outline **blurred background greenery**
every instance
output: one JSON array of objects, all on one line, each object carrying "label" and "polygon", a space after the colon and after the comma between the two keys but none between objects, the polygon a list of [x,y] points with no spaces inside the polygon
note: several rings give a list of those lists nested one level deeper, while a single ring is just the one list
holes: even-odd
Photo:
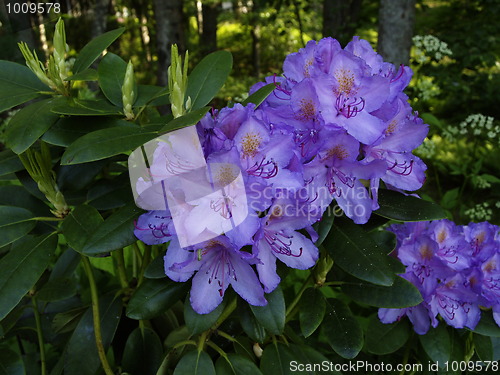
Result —
[{"label": "blurred background greenery", "polygon": [[[182,51],[189,50],[190,62],[193,66],[207,53],[224,48],[234,55],[234,71],[213,105],[219,108],[231,101],[241,101],[250,87],[265,76],[281,73],[282,63],[286,55],[303,47],[308,40],[331,36],[338,39],[344,46],[355,34],[367,40],[389,61],[409,63],[415,74],[407,91],[413,107],[430,126],[429,136],[417,153],[429,165],[427,182],[419,194],[423,197],[440,203],[457,223],[488,220],[500,225],[500,168],[500,125],[500,1],[496,0],[379,0],[205,0],[68,0],[52,1],[60,4],[61,13],[13,13],[12,4],[23,1],[1,0],[0,59],[23,62],[17,47],[17,41],[24,40],[42,56],[49,54],[55,21],[61,16],[65,19],[70,56],[74,56],[92,38],[123,25],[128,29],[108,50],[133,62],[139,83],[165,85],[171,43],[177,43]],[[407,38],[400,43],[389,40],[381,34]],[[92,96],[92,87],[81,86],[82,93]],[[5,123],[13,113],[6,113],[1,119]]]}]

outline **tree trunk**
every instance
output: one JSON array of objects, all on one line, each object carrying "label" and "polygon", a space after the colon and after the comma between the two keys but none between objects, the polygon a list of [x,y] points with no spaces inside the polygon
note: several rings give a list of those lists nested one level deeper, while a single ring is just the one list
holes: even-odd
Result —
[{"label": "tree trunk", "polygon": [[347,44],[353,37],[357,27],[362,3],[362,0],[324,0],[323,5],[323,36],[326,37],[330,36],[335,38],[343,45]]},{"label": "tree trunk", "polygon": [[107,27],[107,19],[110,0],[95,0],[92,10],[91,35],[92,39],[102,34],[106,31]]},{"label": "tree trunk", "polygon": [[379,12],[378,52],[383,56],[385,60],[397,65],[403,64],[407,65],[409,62],[410,51],[412,43],[413,30],[415,15],[415,0],[401,0],[397,1],[387,0],[381,0]]},{"label": "tree trunk", "polygon": [[167,70],[170,63],[170,50],[172,44],[177,44],[181,53],[185,50],[183,42],[182,23],[182,0],[153,0],[155,20],[156,24],[156,40],[158,60],[157,80],[157,84],[163,86],[167,86],[168,82],[167,75]]},{"label": "tree trunk", "polygon": [[217,22],[218,16],[220,12],[221,6],[221,2],[210,2],[208,3],[202,3],[202,21],[200,39],[200,49],[203,56],[209,53],[217,50]]}]

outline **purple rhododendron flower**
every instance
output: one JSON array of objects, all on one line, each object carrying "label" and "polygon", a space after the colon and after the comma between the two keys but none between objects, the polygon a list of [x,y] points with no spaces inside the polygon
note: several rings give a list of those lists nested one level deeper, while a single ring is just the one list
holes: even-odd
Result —
[{"label": "purple rhododendron flower", "polygon": [[[377,190],[381,180],[391,189],[412,191],[420,188],[424,182],[426,165],[411,152],[421,144],[429,129],[411,108],[403,92],[413,74],[409,68],[384,62],[367,41],[355,37],[344,49],[333,37],[308,42],[306,46],[285,58],[282,76],[270,76],[250,89],[250,95],[270,82],[277,87],[259,106],[238,104],[208,113],[195,127],[201,149],[175,141],[169,142],[157,142],[150,169],[135,182],[138,193],[148,189],[157,195],[146,203],[163,200],[163,184],[152,185],[144,176],[150,175],[160,180],[190,170],[190,154],[203,155],[206,165],[205,172],[189,179],[195,185],[207,184],[205,173],[220,187],[232,181],[237,181],[218,195],[209,194],[188,199],[192,194],[183,190],[184,186],[170,185],[169,202],[177,203],[167,211],[150,211],[138,219],[134,233],[147,244],[170,242],[165,258],[165,273],[175,281],[184,282],[192,277],[191,304],[197,313],[207,313],[216,308],[229,284],[243,298],[253,305],[265,305],[264,293],[273,291],[281,281],[275,270],[277,259],[292,268],[305,269],[312,267],[318,259],[317,236],[312,227],[334,201],[354,223],[367,223],[373,210],[378,209]],[[455,234],[447,231],[443,249],[422,241],[419,256],[404,250],[400,253],[416,273],[410,279],[420,280],[420,288],[431,296],[437,285],[431,281],[434,274],[444,269],[465,270],[471,267],[471,254],[462,255],[461,244],[454,242]],[[468,236],[485,239],[476,241],[482,264],[492,257],[488,242],[491,235],[472,232]],[[405,310],[424,331],[432,317],[426,308],[416,307]],[[223,220],[241,223],[230,228],[218,224]],[[180,247],[187,232],[192,246]],[[406,234],[401,228],[398,243],[406,241]],[[484,277],[493,286],[496,280],[488,275]],[[246,218],[237,215],[235,210],[242,210]],[[206,236],[216,233],[214,238],[208,241]],[[430,235],[426,241],[434,241]],[[393,318],[394,312],[386,312]]]},{"label": "purple rhododendron flower", "polygon": [[379,309],[379,319],[385,323],[391,323],[407,315],[418,334],[425,334],[431,326],[436,327],[439,322],[436,317],[440,316],[447,324],[457,328],[475,328],[480,319],[481,314],[480,309],[491,308],[496,322],[500,327],[500,241],[499,236],[500,228],[489,223],[472,223],[467,226],[458,226],[448,220],[438,220],[440,221],[398,224],[389,228],[395,233],[398,241],[397,256],[406,267],[406,273],[401,276],[413,283],[422,294],[423,302],[417,306],[401,309]]}]

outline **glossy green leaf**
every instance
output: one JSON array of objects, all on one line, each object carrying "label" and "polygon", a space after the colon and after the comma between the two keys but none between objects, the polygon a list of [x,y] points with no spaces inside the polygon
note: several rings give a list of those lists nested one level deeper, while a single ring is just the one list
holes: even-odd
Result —
[{"label": "glossy green leaf", "polygon": [[138,85],[137,88],[138,89],[137,98],[134,104],[134,107],[141,107],[149,104],[154,101],[156,105],[165,105],[169,103],[169,95],[168,88],[158,86],[146,85]]},{"label": "glossy green leaf", "polygon": [[390,267],[387,258],[389,251],[378,244],[361,228],[350,220],[345,218],[336,218],[331,231],[324,244],[326,248],[336,264],[346,272],[360,279],[376,284],[387,286],[392,285],[395,276]]},{"label": "glossy green leaf", "polygon": [[89,238],[80,252],[90,256],[119,249],[132,244],[137,240],[133,233],[134,227],[134,221],[143,211],[132,203],[119,209],[106,219],[94,232]]},{"label": "glossy green leaf", "polygon": [[165,279],[145,279],[132,296],[126,310],[127,317],[134,319],[151,319],[161,314],[175,304],[179,299],[183,299],[188,290],[190,285],[187,283],[180,283]]},{"label": "glossy green leaf", "polygon": [[92,185],[87,194],[87,203],[100,210],[107,210],[122,207],[133,201],[133,198],[130,186],[130,181],[128,173],[124,173],[111,180],[100,180]]},{"label": "glossy green leaf", "polygon": [[496,337],[500,337],[500,329],[493,318],[491,311],[482,311],[480,320],[473,331],[474,332],[485,336]]},{"label": "glossy green leaf", "polygon": [[174,371],[174,375],[216,375],[215,368],[213,363],[210,357],[207,353],[203,351],[199,352],[196,350],[189,352],[183,356],[177,365]]},{"label": "glossy green leaf", "polygon": [[399,308],[415,306],[422,302],[422,296],[416,287],[408,281],[400,277],[396,277],[393,285],[388,287],[361,282],[357,283],[350,283],[342,286],[342,291],[344,292],[357,302],[373,306],[391,308]]},{"label": "glossy green leaf", "polygon": [[145,327],[142,330],[139,326],[130,334],[125,345],[123,356],[122,367],[124,371],[132,374],[151,375],[155,375],[163,359],[163,348],[161,340],[155,331],[149,328]]},{"label": "glossy green leaf", "polygon": [[203,118],[208,111],[209,111],[210,107],[201,107],[203,108],[190,112],[183,116],[174,119],[169,122],[162,128],[161,127],[160,133],[164,133],[168,132],[189,126],[195,125],[197,123]]},{"label": "glossy green leaf", "polygon": [[379,210],[374,211],[376,214],[390,219],[404,221],[417,221],[434,220],[446,218],[446,214],[442,208],[434,203],[411,196],[407,196],[395,191],[382,189],[379,192],[378,202],[380,206]]},{"label": "glossy green leaf", "polygon": [[[95,341],[92,309],[90,306],[82,317],[67,344],[67,354],[65,358],[64,368],[65,374],[94,375],[101,366]],[[114,293],[110,293],[100,298],[99,303],[101,322],[102,343],[105,349],[111,344],[120,320],[122,305],[120,298],[115,298]]]},{"label": "glossy green leaf", "polygon": [[57,245],[57,236],[53,234],[37,237],[26,236],[15,243],[8,254],[0,259],[0,268],[2,271],[0,274],[0,320],[4,318],[19,302],[33,286],[37,281],[49,264],[53,254]]},{"label": "glossy green leaf", "polygon": [[8,244],[22,237],[31,231],[37,223],[31,220],[34,216],[31,212],[23,208],[10,206],[0,206],[0,247]]},{"label": "glossy green leaf", "polygon": [[82,306],[68,311],[57,313],[52,321],[52,328],[55,333],[65,333],[74,331],[82,317],[88,309],[87,306]]},{"label": "glossy green leaf", "polygon": [[[34,215],[39,216],[50,216],[51,214],[48,206],[43,202],[32,195],[23,187],[16,185],[6,185],[4,186],[0,186],[0,206],[9,206],[20,207],[29,211]],[[1,218],[0,222],[2,222]]]},{"label": "glossy green leaf", "polygon": [[7,61],[0,60],[0,112],[4,111],[38,97],[40,91],[50,91],[50,89],[42,83],[30,69],[23,65]]},{"label": "glossy green leaf", "polygon": [[54,279],[49,281],[37,292],[37,296],[38,300],[46,302],[53,302],[63,300],[71,297],[75,295],[77,291],[77,284],[75,278],[68,278],[64,279]]},{"label": "glossy green leaf", "polygon": [[255,104],[256,108],[257,107],[276,89],[276,85],[273,83],[264,86],[246,98],[241,104],[245,106],[251,103]]},{"label": "glossy green leaf", "polygon": [[51,98],[36,102],[25,107],[15,114],[10,121],[5,134],[5,139],[7,144],[15,153],[19,154],[25,151],[53,125],[58,120],[59,116],[51,111],[54,106],[60,103],[61,98]]},{"label": "glossy green leaf", "polygon": [[118,108],[110,104],[104,100],[79,100],[75,99],[71,102],[62,103],[52,108],[52,112],[63,115],[74,116],[108,116],[110,115],[123,116],[121,109]]},{"label": "glossy green leaf", "polygon": [[385,324],[380,321],[377,315],[373,315],[369,320],[368,329],[366,333],[366,349],[370,352],[379,355],[383,355],[393,353],[402,347],[407,341],[410,335],[410,328],[407,319],[390,324]]},{"label": "glossy green leaf", "polygon": [[0,176],[3,176],[15,172],[19,171],[24,169],[24,167],[18,156],[10,150],[0,151]]},{"label": "glossy green leaf", "polygon": [[245,357],[238,355],[239,354],[227,353],[227,360],[221,357],[217,360],[215,368],[217,375],[262,375],[262,373],[256,365],[252,361]]},{"label": "glossy green leaf", "polygon": [[225,305],[225,300],[214,310],[207,314],[199,314],[194,311],[189,300],[189,294],[186,298],[184,305],[184,320],[192,335],[195,335],[207,330],[215,323],[220,316],[224,309]]},{"label": "glossy green leaf", "polygon": [[192,71],[188,78],[187,97],[191,97],[191,110],[196,110],[208,104],[223,86],[232,68],[233,59],[231,53],[227,51],[217,51],[206,56]]},{"label": "glossy green leaf", "polygon": [[0,351],[0,375],[25,375],[25,368],[21,356],[17,353],[7,348],[2,348]]},{"label": "glossy green leaf", "polygon": [[491,337],[481,335],[477,334],[473,334],[473,339],[475,351],[480,359],[483,361],[493,361],[493,347]]},{"label": "glossy green leaf", "polygon": [[92,117],[78,116],[76,117],[64,117],[60,119],[43,135],[42,140],[50,144],[66,147],[70,145],[79,138],[94,131],[121,126],[129,127],[132,125],[128,122],[120,119],[107,117]]},{"label": "glossy green leaf", "polygon": [[237,336],[233,342],[233,346],[235,353],[246,358],[247,358],[252,361],[255,362],[257,358],[253,350],[253,346],[255,342],[255,341],[250,338],[246,336]]},{"label": "glossy green leaf", "polygon": [[164,265],[164,252],[162,252],[162,253],[152,260],[152,261],[145,270],[144,275],[146,278],[155,279],[159,279],[164,278],[166,277]]},{"label": "glossy green leaf", "polygon": [[94,131],[80,138],[68,147],[61,159],[61,164],[75,164],[104,159],[112,156],[131,151],[158,136],[157,132],[147,130],[143,128],[132,126],[129,127],[121,126]]},{"label": "glossy green leaf", "polygon": [[125,31],[124,27],[104,33],[92,40],[82,48],[77,57],[73,66],[73,72],[77,73],[81,72],[90,67],[90,66],[101,54],[108,47]]},{"label": "glossy green leaf", "polygon": [[81,256],[77,252],[70,248],[67,248],[58,258],[53,268],[49,278],[49,282],[55,280],[68,279],[74,276],[74,272],[81,260]]},{"label": "glossy green leaf", "polygon": [[254,315],[261,325],[272,334],[278,335],[282,333],[285,325],[285,311],[286,309],[285,302],[282,290],[279,285],[274,291],[265,296],[268,302],[267,306],[257,306],[249,305]]},{"label": "glossy green leaf", "polygon": [[99,82],[102,91],[109,101],[118,107],[122,108],[122,87],[127,67],[127,63],[120,57],[112,53],[108,52],[103,58],[98,66]]},{"label": "glossy green leaf", "polygon": [[304,293],[300,301],[299,308],[299,320],[302,334],[307,337],[314,333],[321,323],[322,323],[326,307],[326,302],[324,297],[318,288],[308,288]]},{"label": "glossy green leaf", "polygon": [[430,328],[428,332],[424,335],[418,335],[421,344],[424,350],[433,362],[437,362],[442,366],[446,361],[450,361],[451,355],[452,346],[450,336],[448,332],[447,328],[445,324],[440,324],[435,328]]},{"label": "glossy green leaf", "polygon": [[361,327],[347,305],[339,300],[329,298],[326,302],[326,311],[325,318],[322,325],[326,337],[329,344],[335,352],[344,358],[351,359],[357,356],[363,346],[363,333]]},{"label": "glossy green leaf", "polygon": [[98,74],[97,70],[89,68],[75,74],[67,78],[66,77],[66,81],[97,81],[98,79]]},{"label": "glossy green leaf", "polygon": [[250,309],[248,304],[239,307],[239,314],[240,322],[244,332],[248,337],[254,341],[259,343],[263,343],[267,336],[267,333],[265,329],[259,322],[254,315]]},{"label": "glossy green leaf", "polygon": [[261,359],[260,364],[260,368],[263,374],[282,375],[289,375],[297,373],[292,370],[292,366],[290,366],[292,362],[297,360],[296,355],[285,345],[279,342],[267,345],[264,349]]},{"label": "glossy green leaf", "polygon": [[80,253],[87,243],[89,239],[103,223],[104,221],[99,212],[93,207],[86,205],[81,205],[72,210],[68,216],[64,220],[62,226],[62,230],[69,245]]},{"label": "glossy green leaf", "polygon": [[57,174],[57,183],[60,190],[65,191],[69,190],[74,192],[84,190],[92,183],[95,181],[95,177],[99,174],[108,163],[108,160],[100,160],[98,161],[73,165],[61,165]]}]

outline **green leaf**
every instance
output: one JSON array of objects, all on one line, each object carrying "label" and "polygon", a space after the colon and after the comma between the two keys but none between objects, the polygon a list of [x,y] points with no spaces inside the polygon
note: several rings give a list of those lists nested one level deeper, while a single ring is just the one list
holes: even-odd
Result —
[{"label": "green leaf", "polygon": [[[49,216],[50,212],[49,207],[44,203],[32,195],[23,187],[16,185],[6,185],[4,186],[0,186],[0,205],[19,207],[23,208],[29,211],[34,215],[39,216]],[[1,218],[0,222],[2,222]]]},{"label": "green leaf", "polygon": [[473,334],[473,339],[475,351],[480,359],[484,362],[485,361],[494,361],[493,354],[493,347],[491,337],[481,335],[477,334]]},{"label": "green leaf", "polygon": [[67,78],[66,77],[66,81],[97,81],[98,79],[98,74],[97,70],[89,68],[90,69],[86,69]]},{"label": "green leaf", "polygon": [[[90,306],[82,317],[68,342],[64,366],[65,374],[94,375],[101,366],[98,354],[95,340],[92,310]],[[99,300],[102,340],[105,349],[111,344],[117,328],[121,315],[122,303],[120,299],[114,297],[114,292],[101,297]]]},{"label": "green leaf", "polygon": [[0,152],[0,176],[3,176],[15,172],[19,171],[24,169],[24,167],[18,156],[10,150],[7,150]]},{"label": "green leaf", "polygon": [[47,267],[51,260],[51,257],[57,245],[57,235],[51,234],[38,237],[34,237],[28,236],[21,239],[14,244],[8,254],[0,259],[0,268],[2,271],[0,275],[0,321],[11,311],[34,285]]},{"label": "green leaf", "polygon": [[389,308],[399,308],[415,306],[422,302],[422,296],[416,287],[408,281],[402,278],[397,276],[392,286],[387,287],[383,286],[360,282],[358,283],[350,283],[342,286],[342,290],[355,301],[373,306]]},{"label": "green leaf", "polygon": [[58,258],[53,268],[48,281],[66,279],[70,278],[74,276],[74,272],[81,260],[80,256],[77,252],[70,248],[67,248]]},{"label": "green leaf", "polygon": [[164,133],[168,132],[189,126],[195,125],[197,123],[203,118],[208,111],[209,111],[210,107],[201,107],[203,108],[190,112],[183,116],[175,118],[169,122],[161,129],[159,133]]},{"label": "green leaf", "polygon": [[267,336],[267,333],[265,329],[259,322],[251,311],[248,304],[240,305],[239,309],[239,313],[240,321],[242,327],[247,336],[254,341],[259,343],[263,343]]},{"label": "green leaf", "polygon": [[155,257],[145,270],[144,275],[146,278],[155,279],[159,279],[164,278],[166,277],[164,265],[164,258],[165,252],[163,251],[156,257]]},{"label": "green leaf", "polygon": [[63,300],[71,297],[75,295],[77,291],[77,284],[75,278],[68,278],[64,279],[54,279],[49,281],[38,291],[36,295],[38,300],[46,302],[53,302]]},{"label": "green leaf", "polygon": [[245,106],[251,103],[255,104],[256,108],[257,107],[276,89],[276,85],[273,83],[265,85],[251,95],[246,98],[241,104]]},{"label": "green leaf", "polygon": [[71,102],[62,103],[52,108],[52,112],[59,114],[73,116],[107,116],[112,115],[123,116],[123,115],[120,109],[110,104],[104,100],[79,100],[75,99]]},{"label": "green leaf", "polygon": [[322,293],[316,288],[308,288],[304,293],[300,301],[299,308],[299,318],[301,330],[304,337],[308,337],[316,331],[316,330],[322,322],[324,317],[326,306],[326,302]]},{"label": "green leaf", "polygon": [[395,276],[390,267],[387,258],[389,251],[378,244],[361,228],[350,220],[345,218],[336,218],[329,236],[328,236],[324,245],[337,265],[348,273],[358,278],[375,284],[387,286],[392,285]]},{"label": "green leaf", "polygon": [[95,131],[84,136],[78,139],[68,147],[61,159],[61,164],[75,164],[104,159],[112,156],[131,151],[158,136],[157,132],[134,126],[119,126]]},{"label": "green leaf", "polygon": [[126,30],[122,27],[105,33],[99,36],[92,40],[86,45],[82,49],[78,55],[73,66],[73,71],[75,74],[81,72],[90,67],[90,66],[101,54],[108,47]]},{"label": "green leaf", "polygon": [[225,300],[214,310],[207,314],[199,314],[194,311],[189,300],[189,294],[186,298],[184,305],[184,320],[192,335],[195,335],[207,330],[214,324],[220,316],[224,309],[225,305]]},{"label": "green leaf", "polygon": [[134,221],[139,215],[143,211],[132,203],[121,208],[106,219],[94,232],[86,242],[85,246],[81,249],[81,253],[91,256],[119,249],[132,244],[137,240],[133,233],[134,225]]},{"label": "green leaf", "polygon": [[24,208],[8,206],[0,206],[0,247],[7,245],[22,237],[31,231],[35,226],[37,222],[30,220],[34,217],[32,213]]},{"label": "green leaf", "polygon": [[98,130],[120,126],[124,126],[129,127],[133,126],[128,122],[117,118],[89,116],[89,117],[80,116],[76,117],[65,117],[61,118],[43,135],[42,140],[46,142],[54,145],[66,147],[70,145],[79,138],[87,134]]},{"label": "green leaf", "polygon": [[202,351],[199,352],[195,350],[189,352],[182,357],[176,367],[174,371],[174,375],[216,375],[214,365],[210,357],[206,352]]},{"label": "green leaf", "polygon": [[138,326],[128,337],[123,354],[123,359],[122,366],[124,371],[132,374],[151,375],[155,375],[163,359],[163,348],[161,340],[154,330],[146,327],[142,329]]},{"label": "green leaf", "polygon": [[[134,104],[134,107],[141,107],[146,105],[155,100],[155,105],[165,105],[169,103],[169,95],[168,88],[158,86],[146,85],[138,85],[138,89],[137,98]],[[161,101],[161,104],[157,103]]]},{"label": "green leaf", "polygon": [[62,230],[69,245],[78,252],[81,252],[89,239],[103,223],[104,221],[99,212],[93,207],[86,205],[81,205],[72,210],[68,216],[64,220],[62,226]]},{"label": "green leaf", "polygon": [[402,221],[419,221],[434,220],[446,218],[446,213],[442,208],[434,203],[411,196],[406,196],[396,191],[381,189],[379,192],[379,196],[378,200],[380,207],[378,210],[374,211],[376,214],[390,219]]},{"label": "green leaf", "polygon": [[286,309],[285,302],[282,290],[279,285],[273,292],[265,295],[268,302],[267,306],[257,306],[249,305],[258,322],[272,334],[279,335],[283,332],[285,322],[285,313]]},{"label": "green leaf", "polygon": [[238,355],[239,354],[227,353],[227,360],[221,357],[217,360],[215,368],[217,375],[262,375],[262,373],[256,365],[252,361],[245,357]]},{"label": "green leaf", "polygon": [[85,305],[71,310],[59,313],[56,314],[52,322],[52,328],[55,333],[65,333],[74,331],[78,324],[81,318],[88,309]]},{"label": "green leaf", "polygon": [[196,110],[208,104],[223,86],[232,68],[233,59],[231,53],[227,51],[217,51],[206,56],[192,71],[188,78],[187,97],[191,97],[191,110]]},{"label": "green leaf", "polygon": [[99,82],[102,91],[108,100],[116,106],[121,108],[123,107],[122,98],[122,87],[127,67],[127,63],[120,57],[112,53],[108,52],[103,58],[98,66]]},{"label": "green leaf", "polygon": [[39,101],[23,108],[13,116],[8,125],[5,135],[5,139],[7,144],[15,153],[19,154],[25,151],[53,125],[58,120],[59,116],[51,111],[54,106],[60,103],[61,98],[52,98]]},{"label": "green leaf", "polygon": [[0,112],[4,111],[38,97],[40,91],[49,91],[50,89],[42,83],[30,69],[25,66],[12,62],[0,60]]},{"label": "green leaf", "polygon": [[407,341],[410,335],[410,328],[407,320],[403,320],[390,324],[384,324],[378,319],[377,315],[372,315],[369,320],[368,329],[366,333],[366,350],[377,355],[383,355],[393,353],[402,347]]},{"label": "green leaf", "polygon": [[335,299],[328,299],[326,302],[326,314],[322,325],[329,344],[335,352],[344,358],[351,359],[357,356],[363,346],[363,333],[361,327],[356,319],[352,314],[348,306],[344,303]]},{"label": "green leaf", "polygon": [[17,353],[7,348],[2,348],[0,351],[0,375],[25,375],[25,368],[21,356]]},{"label": "green leaf", "polygon": [[288,347],[278,341],[277,343],[267,345],[264,349],[261,359],[260,364],[260,368],[263,374],[284,375],[291,375],[297,373],[292,370],[291,363],[297,360],[296,356]]},{"label": "green leaf", "polygon": [[451,341],[448,331],[445,324],[440,324],[435,328],[430,328],[428,332],[424,335],[420,335],[418,336],[424,350],[433,362],[438,362],[441,368],[445,362],[450,361],[452,348]]},{"label": "green leaf", "polygon": [[482,311],[480,320],[473,331],[474,332],[485,336],[496,337],[500,337],[500,327],[498,326],[493,318],[491,311]]},{"label": "green leaf", "polygon": [[127,317],[134,319],[151,319],[159,315],[174,305],[177,301],[185,296],[189,287],[189,283],[180,283],[165,279],[144,279],[143,283],[137,289],[132,296],[126,310]]}]

